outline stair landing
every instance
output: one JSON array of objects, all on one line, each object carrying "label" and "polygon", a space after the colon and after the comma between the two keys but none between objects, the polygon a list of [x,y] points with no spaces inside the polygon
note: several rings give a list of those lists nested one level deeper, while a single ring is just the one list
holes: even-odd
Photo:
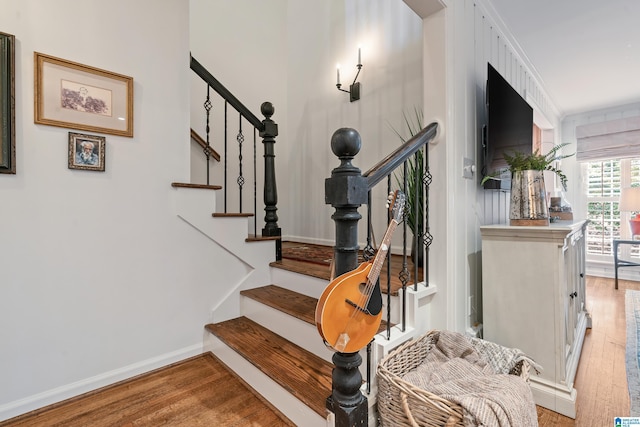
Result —
[{"label": "stair landing", "polygon": [[[332,272],[331,267],[331,260],[333,256],[333,247],[289,241],[282,241],[282,260],[269,263],[271,267],[278,268],[330,281]],[[411,260],[400,255],[392,254],[391,259],[391,276],[388,288],[387,285],[388,264],[385,262],[380,273],[381,292],[397,296],[402,284],[399,278],[400,273],[405,267],[409,276],[406,286],[414,285],[416,276],[414,266]],[[421,267],[417,272],[418,282],[422,281],[423,271]],[[363,262],[363,257],[359,255],[359,262]]]}]

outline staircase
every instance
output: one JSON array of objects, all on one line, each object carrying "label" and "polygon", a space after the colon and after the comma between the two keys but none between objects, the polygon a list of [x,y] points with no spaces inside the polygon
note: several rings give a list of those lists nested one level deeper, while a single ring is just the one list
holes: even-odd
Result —
[{"label": "staircase", "polygon": [[[207,237],[224,247],[252,267],[252,272],[228,289],[227,297],[213,309],[210,323],[205,326],[204,349],[213,353],[249,385],[298,426],[332,426],[332,414],[326,410],[326,399],[331,393],[332,351],[325,347],[315,325],[315,310],[317,299],[327,285],[330,272],[330,266],[291,260],[274,261],[273,241],[247,237],[248,221],[245,215],[215,215],[215,198],[209,194],[220,187],[173,183],[176,214]],[[397,327],[391,328],[391,339],[386,339],[386,322],[383,323],[371,349],[372,366],[393,348],[416,334],[415,328],[410,327],[402,334]],[[367,383],[362,389],[369,402],[369,425],[376,425],[375,396],[375,372],[371,371],[370,380],[371,393],[367,393]],[[363,379],[367,379],[367,362],[360,367]],[[368,356],[365,348],[360,354],[365,362]],[[417,304],[415,297],[408,295],[410,304]],[[393,291],[392,299],[397,300],[399,292]],[[431,287],[427,292],[434,293],[436,287]],[[423,292],[420,298],[429,297]]]},{"label": "staircase", "polygon": [[[413,274],[407,270],[407,257],[402,257],[402,267],[394,267],[392,256],[390,275],[381,272],[381,286],[387,293],[383,306],[385,322],[370,345],[360,351],[361,363],[357,354],[335,353],[325,347],[315,324],[315,305],[329,282],[329,266],[283,269],[281,230],[277,223],[277,191],[275,183],[274,144],[279,129],[271,119],[275,108],[268,102],[262,104],[261,112],[266,118],[261,121],[244,106],[199,63],[191,57],[191,67],[197,76],[207,83],[205,143],[207,185],[173,183],[176,215],[217,245],[226,250],[225,259],[215,261],[222,266],[220,277],[211,281],[221,295],[214,303],[204,339],[204,349],[212,352],[249,385],[297,425],[312,426],[359,425],[366,420],[369,426],[377,426],[375,365],[395,347],[425,331],[428,323],[424,308],[438,288],[410,279],[423,276],[415,266]],[[356,227],[359,216],[351,213],[364,203],[371,207],[373,187],[386,179],[388,187],[392,175],[398,168],[405,167],[411,156],[418,157],[428,142],[436,136],[437,124],[432,122],[363,175],[350,161],[360,148],[360,136],[355,130],[344,128],[335,132],[330,146],[342,165],[333,170],[325,198],[337,210],[333,217],[341,246],[336,245],[335,272],[346,273],[354,268],[357,256],[353,248],[358,245]],[[209,183],[210,88],[225,99],[224,174],[223,195],[216,210],[216,197],[205,194],[222,189]],[[243,213],[243,188],[248,178],[242,152],[245,140],[244,120],[253,127],[253,213]],[[262,138],[264,147],[264,196],[265,226],[262,231],[263,238],[257,237],[257,215],[256,134]],[[239,129],[235,138],[239,161],[235,172],[228,172],[226,110],[227,102],[239,113]],[[228,195],[227,177],[236,175],[237,196]],[[412,183],[415,193],[422,193],[429,180],[418,181]],[[326,408],[328,398],[331,394],[336,416]],[[368,234],[366,252],[370,255],[374,248]],[[237,201],[238,214],[226,209]],[[409,184],[405,176],[402,190],[406,193]],[[424,231],[424,242],[430,242],[431,236]],[[406,256],[407,242],[403,238],[403,252]],[[227,196],[238,199],[228,204]],[[335,366],[336,378],[331,377]]]}]

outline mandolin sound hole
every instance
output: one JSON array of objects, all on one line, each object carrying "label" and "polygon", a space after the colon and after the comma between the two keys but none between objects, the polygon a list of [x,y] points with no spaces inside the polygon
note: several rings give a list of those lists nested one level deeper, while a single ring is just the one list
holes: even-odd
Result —
[{"label": "mandolin sound hole", "polygon": [[367,292],[367,283],[365,282],[363,282],[359,284],[359,290],[361,294],[366,295],[370,292]]}]

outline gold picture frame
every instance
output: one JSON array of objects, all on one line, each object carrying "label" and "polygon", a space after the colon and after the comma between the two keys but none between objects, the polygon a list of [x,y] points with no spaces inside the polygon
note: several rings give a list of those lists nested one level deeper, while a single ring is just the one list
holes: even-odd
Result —
[{"label": "gold picture frame", "polygon": [[35,73],[35,112],[34,123],[129,137],[133,137],[133,78],[112,72],[39,53],[34,51]]},{"label": "gold picture frame", "polygon": [[15,36],[0,32],[0,173],[9,174],[16,174],[15,119]]},{"label": "gold picture frame", "polygon": [[100,171],[105,171],[105,145],[106,137],[69,132],[68,151],[68,169],[74,169]]}]

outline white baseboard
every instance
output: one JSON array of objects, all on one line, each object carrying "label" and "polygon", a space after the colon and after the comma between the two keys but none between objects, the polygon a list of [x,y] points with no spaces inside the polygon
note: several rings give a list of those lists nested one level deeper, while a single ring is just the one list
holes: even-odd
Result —
[{"label": "white baseboard", "polygon": [[0,422],[49,405],[104,387],[171,364],[203,353],[203,344],[200,343],[145,360],[120,368],[36,394],[4,404],[0,406]]}]

